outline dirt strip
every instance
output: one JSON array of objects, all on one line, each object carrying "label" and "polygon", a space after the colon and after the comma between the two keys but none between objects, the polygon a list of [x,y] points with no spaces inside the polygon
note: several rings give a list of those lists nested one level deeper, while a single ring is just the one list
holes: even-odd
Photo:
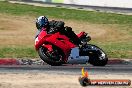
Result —
[{"label": "dirt strip", "polygon": [[[49,74],[43,73],[39,73],[35,72],[37,73],[18,73],[20,74],[16,73],[0,73],[0,88],[81,88],[83,87],[79,84],[78,79],[80,75],[67,75],[54,73]],[[132,80],[132,76],[130,75],[103,75],[97,74],[99,75],[90,75],[90,78],[93,79],[116,79],[114,78],[119,79],[117,78],[124,79],[128,79]],[[112,86],[106,86],[108,87],[103,86],[103,87],[102,87],[93,86],[89,88],[113,88]],[[132,88],[132,86],[114,86],[114,88],[128,88]]]},{"label": "dirt strip", "polygon": [[[42,65],[47,64],[45,63],[40,59],[22,59],[8,58],[0,58],[0,65],[35,65],[33,64],[38,65]],[[109,59],[108,64],[132,64],[132,59]]]}]

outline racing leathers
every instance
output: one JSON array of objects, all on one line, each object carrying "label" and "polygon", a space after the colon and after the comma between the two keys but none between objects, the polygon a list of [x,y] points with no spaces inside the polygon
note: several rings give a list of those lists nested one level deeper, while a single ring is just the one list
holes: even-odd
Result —
[{"label": "racing leathers", "polygon": [[[77,35],[72,31],[72,28],[67,26],[65,28],[64,25],[65,23],[61,21],[57,21],[54,20],[50,21],[49,22],[49,23],[46,28],[47,34],[53,34],[57,32],[61,32],[60,33],[67,36],[75,45],[79,45],[81,42]],[[42,30],[43,29],[38,29],[36,36],[37,37]]]}]

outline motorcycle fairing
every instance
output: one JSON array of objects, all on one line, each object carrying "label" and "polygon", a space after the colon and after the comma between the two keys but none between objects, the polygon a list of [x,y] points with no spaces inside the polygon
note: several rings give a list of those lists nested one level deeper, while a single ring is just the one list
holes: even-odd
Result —
[{"label": "motorcycle fairing", "polygon": [[38,50],[40,46],[44,43],[45,39],[46,36],[50,36],[51,35],[47,35],[46,31],[43,31],[43,29],[35,40],[35,49]]},{"label": "motorcycle fairing", "polygon": [[85,36],[85,32],[79,32],[81,33],[77,34],[78,38],[81,38],[84,34]]},{"label": "motorcycle fairing", "polygon": [[[64,35],[62,35],[58,32],[54,34],[47,34],[46,31],[41,31],[37,38],[35,40],[35,47],[37,51],[41,45],[42,46],[50,50],[51,52],[52,48],[52,45],[54,45],[60,48],[60,50],[61,48],[64,53],[66,55],[64,56],[70,56],[68,55],[72,47],[73,48],[77,46],[75,45],[74,44],[70,42],[69,38]],[[65,62],[67,59],[67,57],[66,57]]]},{"label": "motorcycle fairing", "polygon": [[68,58],[68,59],[67,63],[72,64],[81,64],[79,63],[83,64],[86,64],[88,62],[89,58],[89,56],[80,56],[79,53],[80,50],[79,47],[74,47],[76,48],[72,48],[70,55]]},{"label": "motorcycle fairing", "polygon": [[66,57],[67,55],[68,57],[69,52],[71,49],[72,48],[76,47],[76,45],[74,45],[74,44],[70,42],[69,38],[68,38],[64,35],[60,35],[60,33],[58,32],[54,34],[49,37],[48,36],[45,40],[45,42],[49,42],[48,43],[56,46],[60,48],[60,50],[61,48],[64,53]]}]

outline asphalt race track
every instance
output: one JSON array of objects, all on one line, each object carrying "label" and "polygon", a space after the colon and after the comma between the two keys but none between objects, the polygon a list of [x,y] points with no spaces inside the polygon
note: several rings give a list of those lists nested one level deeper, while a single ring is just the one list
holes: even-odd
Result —
[{"label": "asphalt race track", "polygon": [[74,9],[90,10],[98,11],[109,12],[123,14],[129,14],[127,15],[132,14],[132,8],[125,8],[111,7],[106,7],[94,6],[90,6],[86,5],[88,6],[83,5],[85,6],[81,5],[67,4],[53,3],[47,3],[40,1],[26,0],[21,0],[20,2],[16,0],[10,0],[10,2],[15,3],[19,3],[24,2],[25,4],[29,4],[30,3],[31,4],[38,3],[49,6],[58,7],[62,7]]},{"label": "asphalt race track", "polygon": [[88,65],[72,65],[68,64],[63,66],[58,66],[42,65],[1,65],[0,68],[0,73],[24,73],[33,72],[31,73],[35,72],[44,73],[42,72],[47,73],[54,73],[52,72],[59,74],[72,74],[70,75],[74,74],[72,75],[77,74],[81,74],[81,69],[83,66],[85,70],[94,75],[95,74],[112,74],[127,75],[132,75],[132,64],[123,64],[111,65],[107,65],[103,67],[94,66]]}]

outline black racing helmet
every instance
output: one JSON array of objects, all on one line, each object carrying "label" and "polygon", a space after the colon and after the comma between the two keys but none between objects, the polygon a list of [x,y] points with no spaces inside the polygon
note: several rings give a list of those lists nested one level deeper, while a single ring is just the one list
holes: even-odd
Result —
[{"label": "black racing helmet", "polygon": [[47,26],[49,22],[47,17],[43,16],[39,16],[36,20],[36,25],[37,29],[41,29],[42,27],[46,27]]}]

